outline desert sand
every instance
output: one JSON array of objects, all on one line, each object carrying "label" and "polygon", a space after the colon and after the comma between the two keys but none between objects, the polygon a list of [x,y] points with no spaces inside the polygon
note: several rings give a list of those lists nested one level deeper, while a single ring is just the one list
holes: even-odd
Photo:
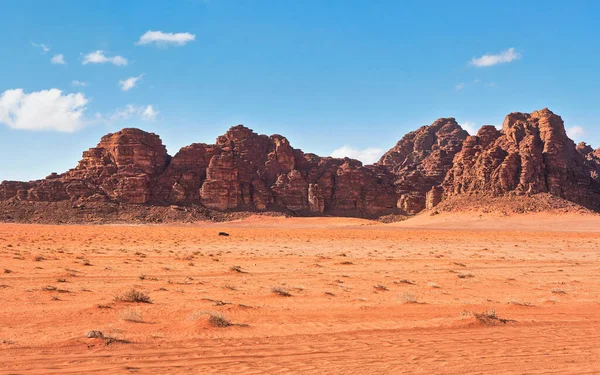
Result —
[{"label": "desert sand", "polygon": [[[479,215],[443,214],[434,216],[424,215],[399,223],[388,224],[358,219],[328,218],[276,218],[254,217],[234,222],[181,225],[115,225],[89,226],[0,224],[0,373],[23,374],[139,373],[350,374],[596,374],[600,372],[600,217],[591,215]],[[115,298],[134,288],[150,298],[150,303],[121,301]],[[101,331],[105,338],[87,338],[88,331]]]}]

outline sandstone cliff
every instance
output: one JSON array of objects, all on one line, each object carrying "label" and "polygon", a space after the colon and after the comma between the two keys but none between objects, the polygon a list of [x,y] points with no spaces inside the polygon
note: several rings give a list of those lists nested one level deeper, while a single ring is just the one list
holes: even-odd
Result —
[{"label": "sandstone cliff", "polygon": [[462,143],[469,134],[459,126],[454,118],[440,118],[430,125],[422,127],[406,135],[391,149],[382,156],[378,164],[386,168],[396,176],[394,183],[397,196],[398,196],[397,207],[408,213],[416,213],[426,208],[427,196],[434,197],[441,196],[441,191],[437,187],[442,184],[448,171],[452,167],[455,154],[461,150]]},{"label": "sandstone cliff", "polygon": [[544,193],[576,203],[596,211],[600,211],[600,152],[583,143],[576,145],[567,137],[562,119],[547,109],[530,113],[511,113],[506,118],[500,131],[493,126],[483,126],[475,136],[469,136],[453,118],[441,118],[406,135],[374,165],[364,166],[358,160],[321,157],[293,148],[285,137],[260,135],[241,125],[232,127],[213,144],[196,143],[183,148],[172,158],[157,135],[129,128],[104,136],[96,147],[84,152],[82,159],[75,168],[61,174],[52,174],[42,180],[27,182],[5,181],[0,185],[0,201],[16,205],[20,202],[69,202],[75,208],[94,208],[100,210],[108,205],[189,206],[216,211],[277,211],[306,215],[332,214],[369,217],[395,213],[413,214],[436,205],[443,199],[466,196],[491,198],[508,195],[530,195]]},{"label": "sandstone cliff", "polygon": [[574,142],[567,137],[562,119],[546,108],[529,114],[523,113],[511,113],[505,118],[501,132],[492,126],[483,126],[476,136],[470,136],[464,141],[462,149],[455,157],[452,169],[448,173],[443,184],[445,197],[462,194],[500,196],[507,193],[522,194],[548,193],[595,210],[600,209],[600,192],[597,181],[598,162],[588,151],[587,158],[584,151],[578,151]]},{"label": "sandstone cliff", "polygon": [[321,214],[325,212],[340,215],[369,216],[395,212],[396,199],[391,176],[386,170],[376,166],[364,167],[358,160],[324,158],[292,148],[287,139],[279,135],[259,135],[241,125],[232,128],[213,145],[195,144],[182,148],[175,156],[170,157],[158,136],[138,129],[127,129],[105,136],[96,147],[84,152],[77,167],[63,174],[54,174],[43,180],[25,183],[5,181],[0,186],[0,200],[51,202],[70,200],[76,206],[95,204],[102,202],[129,204],[179,205],[198,204],[213,210],[253,211],[282,210],[297,213]]}]

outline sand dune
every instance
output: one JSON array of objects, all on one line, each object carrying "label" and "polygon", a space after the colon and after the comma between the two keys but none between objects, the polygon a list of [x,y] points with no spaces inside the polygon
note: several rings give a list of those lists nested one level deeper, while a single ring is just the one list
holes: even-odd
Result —
[{"label": "sand dune", "polygon": [[[600,373],[600,237],[598,216],[578,215],[467,216],[445,214],[433,216],[424,215],[399,223],[387,224],[357,219],[325,218],[288,219],[254,217],[234,222],[160,226],[110,225],[102,226],[0,225],[0,299],[0,373],[65,374],[74,373],[130,373],[369,374],[556,373],[591,374]],[[119,302],[114,298],[133,288],[148,295],[152,303]],[[232,325],[220,328],[211,323],[209,313],[221,313]],[[100,330],[106,338],[86,338],[87,331]],[[292,295],[287,297],[273,292],[274,287]]]}]

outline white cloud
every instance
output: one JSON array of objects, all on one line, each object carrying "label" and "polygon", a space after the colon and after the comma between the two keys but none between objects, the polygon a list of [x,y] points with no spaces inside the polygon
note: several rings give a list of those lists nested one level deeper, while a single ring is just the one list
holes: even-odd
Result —
[{"label": "white cloud", "polygon": [[90,63],[96,64],[109,63],[119,66],[127,65],[129,60],[119,55],[111,57],[107,57],[102,49],[88,54],[84,56],[83,65]]},{"label": "white cloud", "polygon": [[469,135],[476,135],[478,131],[475,123],[467,121],[461,124],[461,127],[469,133]]},{"label": "white cloud", "polygon": [[0,96],[0,122],[14,129],[31,130],[51,130],[65,132],[71,132],[81,128],[84,124],[82,118],[84,112],[89,101],[82,93],[63,95],[61,90],[53,88],[49,90],[44,90],[27,94],[21,89],[7,90]]},{"label": "white cloud", "polygon": [[157,116],[159,113],[158,111],[154,110],[152,105],[148,105],[142,114],[142,118],[148,120],[155,120]]},{"label": "white cloud", "polygon": [[66,64],[66,62],[63,54],[57,54],[51,59],[51,63],[54,64]]},{"label": "white cloud", "polygon": [[572,139],[578,141],[586,134],[586,130],[583,127],[579,126],[572,126],[574,127],[567,128],[566,131],[568,136]]},{"label": "white cloud", "polygon": [[[130,104],[124,107],[117,110],[108,116],[106,119],[109,122],[114,122],[122,120],[126,120],[131,118],[135,116],[143,120],[154,121],[159,113],[158,111],[154,110],[153,105],[141,106],[137,106]],[[100,114],[96,114],[97,119],[101,119],[105,117]]]},{"label": "white cloud", "polygon": [[521,57],[519,53],[515,52],[515,48],[510,48],[497,54],[487,54],[477,58],[473,58],[470,63],[477,67],[486,67],[493,66],[499,64],[505,63],[509,63]]},{"label": "white cloud", "polygon": [[50,51],[50,48],[44,44],[40,44],[32,43],[33,48],[34,47],[38,47],[42,49],[43,53],[46,53]]},{"label": "white cloud", "polygon": [[124,80],[120,80],[119,83],[120,86],[122,91],[127,91],[131,89],[136,86],[137,81],[141,79],[144,75],[144,74],[139,75],[141,76],[135,77],[131,77]]},{"label": "white cloud", "polygon": [[73,86],[79,86],[83,87],[88,86],[88,83],[84,81],[73,80],[72,83]]},{"label": "white cloud", "polygon": [[465,83],[463,82],[460,83],[456,85],[456,90],[460,90],[464,88],[465,87]]},{"label": "white cloud", "polygon": [[384,154],[384,150],[380,148],[366,148],[362,150],[356,149],[346,145],[333,151],[331,154],[332,157],[339,158],[347,157],[360,160],[365,164],[372,164],[379,160],[379,158]]},{"label": "white cloud", "polygon": [[139,38],[141,39],[135,44],[142,45],[147,45],[152,43],[156,43],[158,45],[164,45],[162,46],[171,45],[182,46],[190,42],[195,40],[196,35],[189,33],[167,33],[160,31],[153,31],[149,30]]}]

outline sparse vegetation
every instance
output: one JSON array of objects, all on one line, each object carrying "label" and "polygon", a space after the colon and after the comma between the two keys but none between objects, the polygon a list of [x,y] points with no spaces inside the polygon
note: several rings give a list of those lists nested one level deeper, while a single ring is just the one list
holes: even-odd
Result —
[{"label": "sparse vegetation", "polygon": [[141,303],[152,303],[149,295],[145,292],[139,291],[133,288],[119,295],[115,296],[116,301],[126,302]]},{"label": "sparse vegetation", "polygon": [[188,319],[194,321],[203,316],[208,315],[208,321],[210,325],[221,328],[228,327],[234,325],[231,321],[222,314],[214,311],[210,312],[204,311],[195,311],[188,316]]},{"label": "sparse vegetation", "polygon": [[122,311],[120,314],[121,319],[126,321],[140,323],[138,322],[143,322],[143,319],[140,311],[128,308],[128,309]]},{"label": "sparse vegetation", "polygon": [[416,285],[416,283],[414,281],[406,279],[402,279],[398,281],[394,281],[394,283],[399,284],[405,284],[412,285]]},{"label": "sparse vegetation", "polygon": [[291,294],[283,288],[281,287],[273,287],[271,290],[272,293],[282,296],[286,297],[290,297],[293,295]]},{"label": "sparse vegetation", "polygon": [[232,324],[223,314],[215,312],[210,312],[208,322],[213,326],[222,328],[225,327],[231,326]]},{"label": "sparse vegetation", "polygon": [[457,276],[462,279],[470,278],[474,278],[475,276],[473,274],[469,273],[459,273]]},{"label": "sparse vegetation", "polygon": [[417,298],[414,294],[408,293],[404,293],[401,297],[401,298],[404,303],[418,303],[418,299]]},{"label": "sparse vegetation", "polygon": [[496,325],[500,323],[505,324],[511,321],[511,320],[500,318],[497,315],[495,310],[487,311],[487,310],[481,313],[473,313],[474,317],[481,323],[488,325]]},{"label": "sparse vegetation", "polygon": [[387,291],[389,290],[386,286],[381,284],[378,284],[374,286],[374,290],[375,289],[379,291]]},{"label": "sparse vegetation", "polygon": [[245,273],[241,268],[240,266],[232,266],[231,268],[230,266],[230,271],[240,273]]},{"label": "sparse vegetation", "polygon": [[564,290],[559,288],[554,288],[550,291],[554,294],[566,294],[568,293]]}]

